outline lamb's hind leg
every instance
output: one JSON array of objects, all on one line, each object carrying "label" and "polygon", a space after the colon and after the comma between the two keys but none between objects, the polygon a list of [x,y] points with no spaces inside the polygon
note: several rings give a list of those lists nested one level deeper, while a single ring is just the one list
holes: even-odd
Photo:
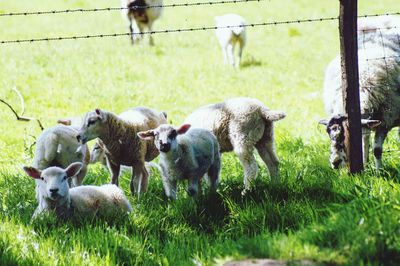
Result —
[{"label": "lamb's hind leg", "polygon": [[111,174],[111,184],[119,185],[119,179],[118,181],[120,170],[120,166],[121,165],[117,164],[112,163],[107,157],[107,164],[109,171]]},{"label": "lamb's hind leg", "polygon": [[364,166],[368,163],[369,159],[369,155],[370,141],[370,136],[371,132],[370,129],[364,128],[363,127],[362,132],[363,156],[363,160]]},{"label": "lamb's hind leg", "polygon": [[253,182],[256,177],[258,169],[258,167],[257,163],[253,154],[253,147],[245,146],[235,146],[234,151],[235,153],[238,157],[244,169],[244,189],[242,193],[245,194],[250,188]]},{"label": "lamb's hind leg", "polygon": [[132,195],[135,193],[139,194],[137,195],[139,196],[142,192],[146,192],[147,191],[148,183],[148,179],[149,175],[145,167],[144,163],[140,165],[132,167],[133,169],[133,174],[131,180],[130,187]]},{"label": "lamb's hind leg", "polygon": [[267,166],[271,177],[272,182],[276,182],[275,183],[279,182],[279,160],[276,154],[275,147],[274,143],[272,141],[268,141],[266,142],[261,142],[257,143],[256,147],[258,152],[260,156]]},{"label": "lamb's hind leg", "polygon": [[381,167],[382,169],[382,158],[383,144],[388,132],[388,130],[386,129],[377,129],[375,135],[374,145],[373,150],[374,148],[374,153],[376,161],[376,167],[378,171]]}]

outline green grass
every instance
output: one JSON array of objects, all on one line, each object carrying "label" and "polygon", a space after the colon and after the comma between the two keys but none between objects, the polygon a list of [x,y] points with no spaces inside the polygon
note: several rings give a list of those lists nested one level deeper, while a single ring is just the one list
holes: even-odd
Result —
[{"label": "green grass", "polygon": [[[0,46],[0,97],[19,107],[19,99],[10,89],[15,85],[25,97],[26,116],[39,118],[46,127],[53,126],[57,118],[76,116],[98,107],[118,113],[130,107],[143,105],[167,111],[170,121],[177,126],[193,110],[199,106],[235,96],[246,96],[258,98],[271,108],[285,111],[288,117],[276,124],[277,151],[281,161],[281,185],[270,184],[266,168],[259,159],[260,170],[255,189],[245,197],[241,196],[243,173],[237,158],[231,154],[224,154],[221,181],[217,195],[205,195],[197,199],[188,198],[181,186],[178,201],[171,203],[165,202],[159,175],[152,176],[148,192],[140,198],[128,196],[135,211],[127,218],[112,221],[90,220],[57,221],[52,215],[33,223],[29,220],[37,204],[34,197],[34,182],[22,173],[21,166],[32,163],[32,145],[40,130],[35,122],[17,122],[5,105],[0,106],[0,265],[116,265],[191,265],[195,260],[205,265],[218,264],[228,260],[245,258],[310,259],[320,263],[347,265],[396,264],[400,259],[400,173],[399,144],[393,131],[383,149],[393,151],[384,153],[384,170],[378,174],[373,168],[373,158],[362,175],[350,176],[343,170],[333,171],[328,166],[329,145],[325,130],[316,124],[324,116],[322,100],[323,69],[339,51],[337,21],[252,28],[248,30],[248,45],[244,51],[244,67],[238,72],[222,65],[222,56],[213,31],[191,33],[154,35],[156,47],[149,47],[146,40],[137,47],[131,47],[128,38],[110,38]],[[285,0],[220,6],[166,9],[161,20],[156,22],[156,29],[205,26],[213,25],[213,16],[231,12],[242,14],[249,22],[259,22],[333,16],[338,15],[338,1]],[[128,31],[118,11],[97,13],[1,18],[0,39],[96,34]],[[119,1],[9,1],[2,3],[0,13],[28,10],[47,10],[68,8],[117,6]],[[359,14],[396,12],[397,0],[371,1],[359,2]],[[109,182],[108,172],[99,166],[92,166],[85,180],[86,184],[103,184]],[[129,176],[124,175],[120,186],[129,194]]]}]

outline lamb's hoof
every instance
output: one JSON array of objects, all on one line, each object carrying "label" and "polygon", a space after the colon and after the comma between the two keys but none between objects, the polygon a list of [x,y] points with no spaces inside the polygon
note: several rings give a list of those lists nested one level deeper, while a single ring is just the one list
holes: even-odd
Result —
[{"label": "lamb's hoof", "polygon": [[241,195],[244,196],[251,190],[247,188],[248,189],[244,189],[241,191]]}]

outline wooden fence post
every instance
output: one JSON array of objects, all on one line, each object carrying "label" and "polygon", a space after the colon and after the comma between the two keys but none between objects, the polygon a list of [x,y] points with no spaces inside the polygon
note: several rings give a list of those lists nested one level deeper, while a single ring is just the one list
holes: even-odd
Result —
[{"label": "wooden fence post", "polygon": [[340,35],[341,64],[342,68],[342,86],[344,109],[348,118],[349,132],[349,145],[348,149],[349,161],[349,167],[350,173],[355,173],[363,171],[362,141],[361,120],[360,106],[359,85],[358,56],[357,31],[357,0],[340,0],[340,6],[339,27]]}]

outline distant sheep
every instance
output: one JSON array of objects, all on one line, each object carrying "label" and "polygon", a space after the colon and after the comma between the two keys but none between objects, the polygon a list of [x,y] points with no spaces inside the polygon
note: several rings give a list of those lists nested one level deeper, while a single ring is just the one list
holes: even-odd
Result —
[{"label": "distant sheep", "polygon": [[[131,35],[132,45],[143,37],[140,33],[143,33],[146,27],[151,32],[154,21],[158,19],[161,15],[163,10],[163,0],[121,0],[122,13],[129,21],[129,27]],[[150,33],[149,37],[149,41],[150,45],[154,45],[154,41],[152,36]]]},{"label": "distant sheep", "polygon": [[80,144],[75,137],[78,135],[78,130],[71,126],[57,125],[43,131],[37,140],[35,154],[33,161],[33,167],[42,170],[52,166],[66,167],[74,162],[82,162],[83,165],[77,175],[70,179],[69,180],[71,187],[81,185],[87,171],[87,166],[90,160],[90,156],[88,148],[86,144]]},{"label": "distant sheep", "polygon": [[[111,183],[118,185],[118,181],[121,165],[132,166],[132,175],[130,187],[132,194],[144,192],[147,190],[148,182],[148,173],[145,167],[145,161],[150,161],[157,157],[159,153],[153,143],[142,141],[136,134],[137,132],[150,129],[167,122],[165,113],[156,111],[145,107],[138,107],[129,110],[123,113],[118,116],[112,113],[98,109],[92,112],[88,112],[83,120],[82,126],[77,137],[84,144],[92,139],[99,138],[104,144],[106,151],[107,164],[111,174]],[[130,115],[125,118],[126,112],[135,112],[135,116]]]},{"label": "distant sheep", "polygon": [[[372,128],[375,132],[375,139],[373,148],[376,161],[376,169],[382,168],[382,149],[384,141],[389,131],[394,127],[400,126],[400,61],[398,57],[400,53],[400,43],[392,42],[392,46],[387,46],[385,50],[386,59],[376,59],[382,57],[383,49],[382,45],[370,45],[368,49],[359,49],[360,97],[360,103],[363,128],[363,157],[364,163],[368,162],[369,154],[370,131]],[[331,151],[330,162],[333,169],[348,164],[347,147],[347,119],[344,115],[341,81],[341,71],[340,58],[336,57],[328,66],[325,73],[324,92],[324,100],[326,112],[331,118],[327,120],[321,120],[320,123],[327,126],[327,131],[331,140]]]},{"label": "distant sheep", "polygon": [[[228,63],[235,67],[239,67],[240,65],[242,54],[243,49],[246,43],[246,29],[244,26],[246,23],[244,19],[240,16],[235,14],[227,14],[222,16],[216,16],[215,21],[217,29],[216,30],[216,35],[219,42],[221,46],[224,60],[225,63]],[[235,63],[234,55],[234,51],[237,44],[238,44],[238,53],[237,58]]]},{"label": "distant sheep", "polygon": [[279,161],[275,151],[273,122],[285,118],[285,112],[270,110],[262,103],[256,99],[239,97],[240,98],[233,98],[221,103],[207,105],[199,108],[186,118],[185,123],[191,124],[195,128],[202,128],[207,129],[213,132],[217,138],[222,152],[234,151],[238,157],[244,169],[244,193],[249,189],[251,184],[257,175],[258,167],[253,152],[255,147],[267,166],[271,177],[273,181],[279,182]]},{"label": "distant sheep", "polygon": [[65,169],[57,167],[49,167],[44,170],[40,170],[34,167],[23,167],[25,173],[36,180],[38,197],[38,206],[35,211],[32,218],[34,219],[43,213],[54,211],[57,216],[63,218],[68,218],[72,216],[81,216],[81,217],[98,215],[104,217],[112,217],[133,211],[131,206],[121,189],[114,185],[92,186],[82,186],[69,189],[67,181],[78,173],[83,165],[80,163],[73,163]]},{"label": "distant sheep", "polygon": [[210,185],[211,191],[215,191],[218,185],[220,169],[220,155],[218,142],[216,138],[210,131],[202,129],[189,129],[190,125],[186,124],[177,129],[168,124],[164,124],[155,129],[137,133],[139,137],[145,140],[149,140],[153,141],[160,152],[160,163],[162,170],[162,178],[166,196],[172,199],[176,199],[177,187],[177,181],[188,179],[188,193],[191,197],[198,193],[201,177],[207,174]]}]

